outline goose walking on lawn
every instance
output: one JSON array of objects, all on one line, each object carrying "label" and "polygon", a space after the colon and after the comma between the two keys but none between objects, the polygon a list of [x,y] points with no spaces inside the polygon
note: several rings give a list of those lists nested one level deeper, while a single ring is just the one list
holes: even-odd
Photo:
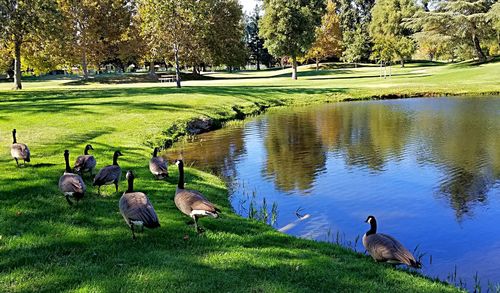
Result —
[{"label": "goose walking on lawn", "polygon": [[200,232],[197,221],[201,217],[210,216],[216,218],[219,216],[220,210],[217,208],[209,201],[199,192],[195,190],[189,190],[184,188],[184,167],[183,160],[177,160],[176,163],[179,169],[179,177],[178,184],[175,195],[174,200],[175,204],[180,211],[194,220],[195,228],[196,232]]},{"label": "goose walking on lawn", "polygon": [[135,227],[138,227],[142,231],[144,227],[153,229],[154,228],[160,227],[158,217],[153,207],[146,194],[139,192],[134,192],[133,188],[134,174],[129,170],[126,175],[128,182],[128,189],[124,193],[120,199],[119,204],[120,213],[121,213],[125,221],[130,228],[132,233],[133,239],[135,239]]},{"label": "goose walking on lawn", "polygon": [[11,156],[15,159],[17,167],[19,164],[18,160],[23,160],[24,164],[26,164],[26,162],[30,162],[30,151],[27,145],[22,143],[18,143],[16,139],[16,129],[13,129],[12,133],[13,135],[13,143],[11,146]]},{"label": "goose walking on lawn", "polygon": [[118,184],[120,180],[121,176],[121,169],[117,161],[119,156],[123,156],[120,151],[115,151],[113,157],[113,164],[105,167],[99,170],[99,171],[95,177],[93,182],[93,186],[98,186],[98,193],[100,196],[100,189],[102,185],[109,185],[114,184],[116,192],[118,192]]},{"label": "goose walking on lawn", "polygon": [[70,197],[74,198],[77,202],[84,197],[86,191],[86,187],[84,182],[82,178],[77,174],[72,173],[69,163],[69,151],[65,149],[64,155],[66,167],[65,171],[59,180],[59,187],[60,191],[64,194],[69,205],[73,205],[73,203],[70,199]]},{"label": "goose walking on lawn", "polygon": [[149,163],[149,168],[152,174],[158,179],[163,179],[167,177],[168,177],[168,171],[167,162],[164,158],[160,156],[160,157],[157,156],[159,149],[155,146],[153,153],[153,155]]},{"label": "goose walking on lawn", "polygon": [[393,264],[404,264],[416,268],[421,268],[421,263],[415,260],[414,256],[398,241],[391,236],[384,234],[377,233],[377,222],[374,216],[368,216],[365,222],[371,225],[371,229],[364,234],[362,241],[365,248],[376,262],[385,262]]},{"label": "goose walking on lawn", "polygon": [[92,146],[93,145],[87,144],[84,150],[84,155],[82,155],[78,156],[76,160],[74,165],[74,169],[75,173],[83,174],[85,172],[90,172],[90,175],[92,175],[95,167],[96,165],[96,161],[93,155],[89,155],[89,150],[94,150]]}]

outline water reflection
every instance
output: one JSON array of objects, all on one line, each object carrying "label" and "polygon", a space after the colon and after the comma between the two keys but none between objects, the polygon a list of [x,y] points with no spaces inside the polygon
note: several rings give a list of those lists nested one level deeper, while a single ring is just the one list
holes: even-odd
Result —
[{"label": "water reflection", "polygon": [[[500,259],[494,261],[486,255],[500,255],[500,230],[491,228],[500,216],[500,99],[496,97],[476,97],[472,98],[436,98],[346,103],[275,110],[241,125],[198,136],[193,143],[177,145],[165,155],[171,159],[182,151],[187,162],[224,176],[231,187],[231,200],[236,211],[246,217],[248,208],[240,207],[242,201],[237,198],[251,194],[256,195],[255,202],[260,203],[265,197],[270,206],[274,201],[278,204],[280,228],[294,222],[286,233],[319,240],[330,239],[330,234],[340,230],[350,242],[367,230],[363,223],[368,214],[376,214],[384,224],[383,230],[394,235],[411,249],[418,245],[425,252],[433,257],[433,264],[424,269],[425,274],[445,278],[458,265],[461,276],[470,278],[477,270],[483,279],[500,282]],[[311,216],[297,222],[297,208]],[[478,257],[478,251],[484,252],[485,257]]]},{"label": "water reflection", "polygon": [[266,161],[263,172],[267,178],[272,178],[279,189],[286,192],[294,190],[306,191],[311,188],[315,180],[316,174],[324,168],[326,157],[322,144],[314,125],[314,113],[300,113],[294,114],[278,113],[275,115],[270,115],[267,120],[267,130],[264,144],[267,152]]}]

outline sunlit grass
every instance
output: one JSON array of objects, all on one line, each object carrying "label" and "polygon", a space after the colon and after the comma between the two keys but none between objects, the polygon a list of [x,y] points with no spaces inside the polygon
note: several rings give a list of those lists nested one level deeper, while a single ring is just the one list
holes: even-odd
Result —
[{"label": "sunlit grass", "polygon": [[[0,146],[0,219],[0,292],[80,290],[85,291],[209,291],[235,292],[316,291],[369,291],[374,292],[413,291],[428,292],[456,290],[419,276],[374,263],[371,259],[335,245],[298,239],[280,233],[261,223],[243,219],[233,213],[228,200],[226,187],[220,179],[191,168],[187,169],[187,186],[202,191],[224,211],[220,219],[202,219],[201,224],[207,231],[201,235],[196,235],[192,226],[186,224],[189,219],[178,212],[173,202],[177,172],[175,167],[170,166],[171,177],[166,181],[155,181],[147,168],[152,146],[162,142],[164,138],[184,134],[186,122],[196,117],[207,116],[222,122],[257,113],[273,106],[330,102],[384,95],[453,94],[476,94],[500,92],[498,77],[500,64],[492,63],[479,66],[421,66],[412,63],[402,70],[394,66],[392,79],[380,79],[378,67],[340,68],[333,67],[317,72],[312,68],[301,68],[301,76],[297,82],[288,77],[289,69],[231,74],[214,72],[214,80],[184,82],[183,89],[175,89],[172,84],[149,83],[105,84],[94,82],[83,85],[67,84],[73,80],[63,79],[25,82],[23,91],[10,91],[11,84],[0,83]],[[135,188],[148,194],[158,213],[162,227],[142,234],[134,242],[118,210],[118,200],[121,194],[115,194],[112,186],[104,188],[103,196],[98,196],[87,177],[88,193],[78,207],[69,207],[57,188],[57,182],[64,169],[63,150],[69,148],[71,162],[80,154],[87,143],[92,143],[99,168],[111,164],[113,151],[119,149],[125,155],[118,161],[124,170],[133,169],[137,175]],[[9,148],[12,128],[17,128],[19,141],[28,144],[32,152],[32,162],[24,168],[18,168],[10,157]],[[126,183],[121,181],[120,192],[124,191]]]}]

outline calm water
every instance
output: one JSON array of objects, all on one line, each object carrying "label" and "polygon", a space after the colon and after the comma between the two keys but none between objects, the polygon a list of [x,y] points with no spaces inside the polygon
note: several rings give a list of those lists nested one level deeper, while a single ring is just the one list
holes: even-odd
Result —
[{"label": "calm water", "polygon": [[[500,97],[481,97],[476,98],[431,98],[343,103],[318,106],[275,110],[243,124],[200,136],[192,143],[179,145],[166,156],[172,158],[182,149],[186,163],[213,171],[226,177],[231,188],[231,199],[235,212],[248,217],[250,202],[259,208],[265,198],[269,212],[273,203],[278,205],[278,218],[274,226],[289,234],[324,241],[339,241],[353,245],[357,236],[361,236],[369,227],[363,222],[369,214],[378,217],[379,231],[393,235],[412,251],[416,247],[423,254],[424,274],[445,279],[457,268],[457,279],[465,279],[469,288],[473,285],[472,277],[477,271],[486,290],[488,280],[500,283]],[[356,249],[364,252],[361,243],[357,243]]]}]

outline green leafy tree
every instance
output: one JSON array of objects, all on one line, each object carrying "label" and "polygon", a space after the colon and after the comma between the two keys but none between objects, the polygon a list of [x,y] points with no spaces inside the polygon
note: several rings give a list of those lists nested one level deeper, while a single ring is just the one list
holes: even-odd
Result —
[{"label": "green leafy tree", "polygon": [[323,1],[317,0],[264,0],[264,9],[265,12],[260,24],[260,36],[265,39],[265,46],[272,55],[279,56],[291,56],[293,69],[292,74],[292,78],[297,80],[297,58],[303,56],[311,46],[314,41],[315,33],[315,27],[319,25],[323,9]]},{"label": "green leafy tree", "polygon": [[60,9],[64,16],[64,25],[60,28],[63,33],[61,40],[64,45],[63,52],[65,59],[77,64],[81,64],[84,79],[88,78],[89,74],[88,65],[99,66],[103,61],[117,58],[121,40],[131,23],[131,14],[129,2],[125,0],[59,0]]},{"label": "green leafy tree", "polygon": [[366,54],[370,50],[369,41],[370,43],[369,37],[364,26],[360,23],[354,31],[349,30],[344,33],[343,38],[349,41],[347,42],[344,41],[344,46],[345,48],[342,54],[341,60],[350,63],[354,63],[357,67],[357,63],[361,61]]},{"label": "green leafy tree", "polygon": [[30,43],[37,44],[40,40],[50,38],[56,30],[56,21],[58,13],[55,0],[31,0],[27,1],[19,0],[5,0],[0,2],[0,38],[6,47],[12,48],[15,61],[14,70],[14,89],[22,89],[21,74],[21,66],[22,48],[25,43]]},{"label": "green leafy tree", "polygon": [[414,16],[417,10],[414,0],[378,0],[375,4],[372,10],[372,19],[369,26],[370,36],[374,44],[372,54],[372,58],[377,59],[383,62],[391,62],[397,60],[401,62],[403,68],[405,59],[409,59],[415,50],[415,41],[411,38],[413,31],[404,24],[405,20]]},{"label": "green leafy tree", "polygon": [[456,47],[466,45],[474,50],[476,56],[482,61],[486,60],[486,56],[481,45],[482,40],[491,39],[494,35],[490,16],[488,13],[492,7],[494,1],[488,0],[439,0],[431,3],[430,7],[435,7],[435,9],[428,11],[420,11],[413,19],[412,23],[415,27],[419,27],[423,33],[447,36]]},{"label": "green leafy tree", "polygon": [[346,62],[356,63],[362,60],[368,60],[370,56],[372,46],[368,31],[368,25],[371,20],[371,10],[375,2],[374,0],[338,0],[338,9],[340,17],[343,41],[343,53],[341,59]]},{"label": "green leafy tree", "polygon": [[260,70],[260,64],[267,64],[269,68],[272,61],[272,57],[264,46],[264,41],[259,35],[259,22],[261,18],[261,6],[257,4],[254,9],[251,15],[247,16],[246,20],[245,33],[245,37],[246,45],[250,53],[250,60],[256,63],[256,70]]},{"label": "green leafy tree", "polygon": [[326,58],[340,55],[342,50],[342,35],[340,27],[340,21],[336,11],[336,4],[331,0],[327,1],[326,11],[321,20],[321,25],[316,28],[315,36],[315,40],[305,57],[307,59],[314,59],[316,64],[316,70],[319,70],[319,62]]}]

